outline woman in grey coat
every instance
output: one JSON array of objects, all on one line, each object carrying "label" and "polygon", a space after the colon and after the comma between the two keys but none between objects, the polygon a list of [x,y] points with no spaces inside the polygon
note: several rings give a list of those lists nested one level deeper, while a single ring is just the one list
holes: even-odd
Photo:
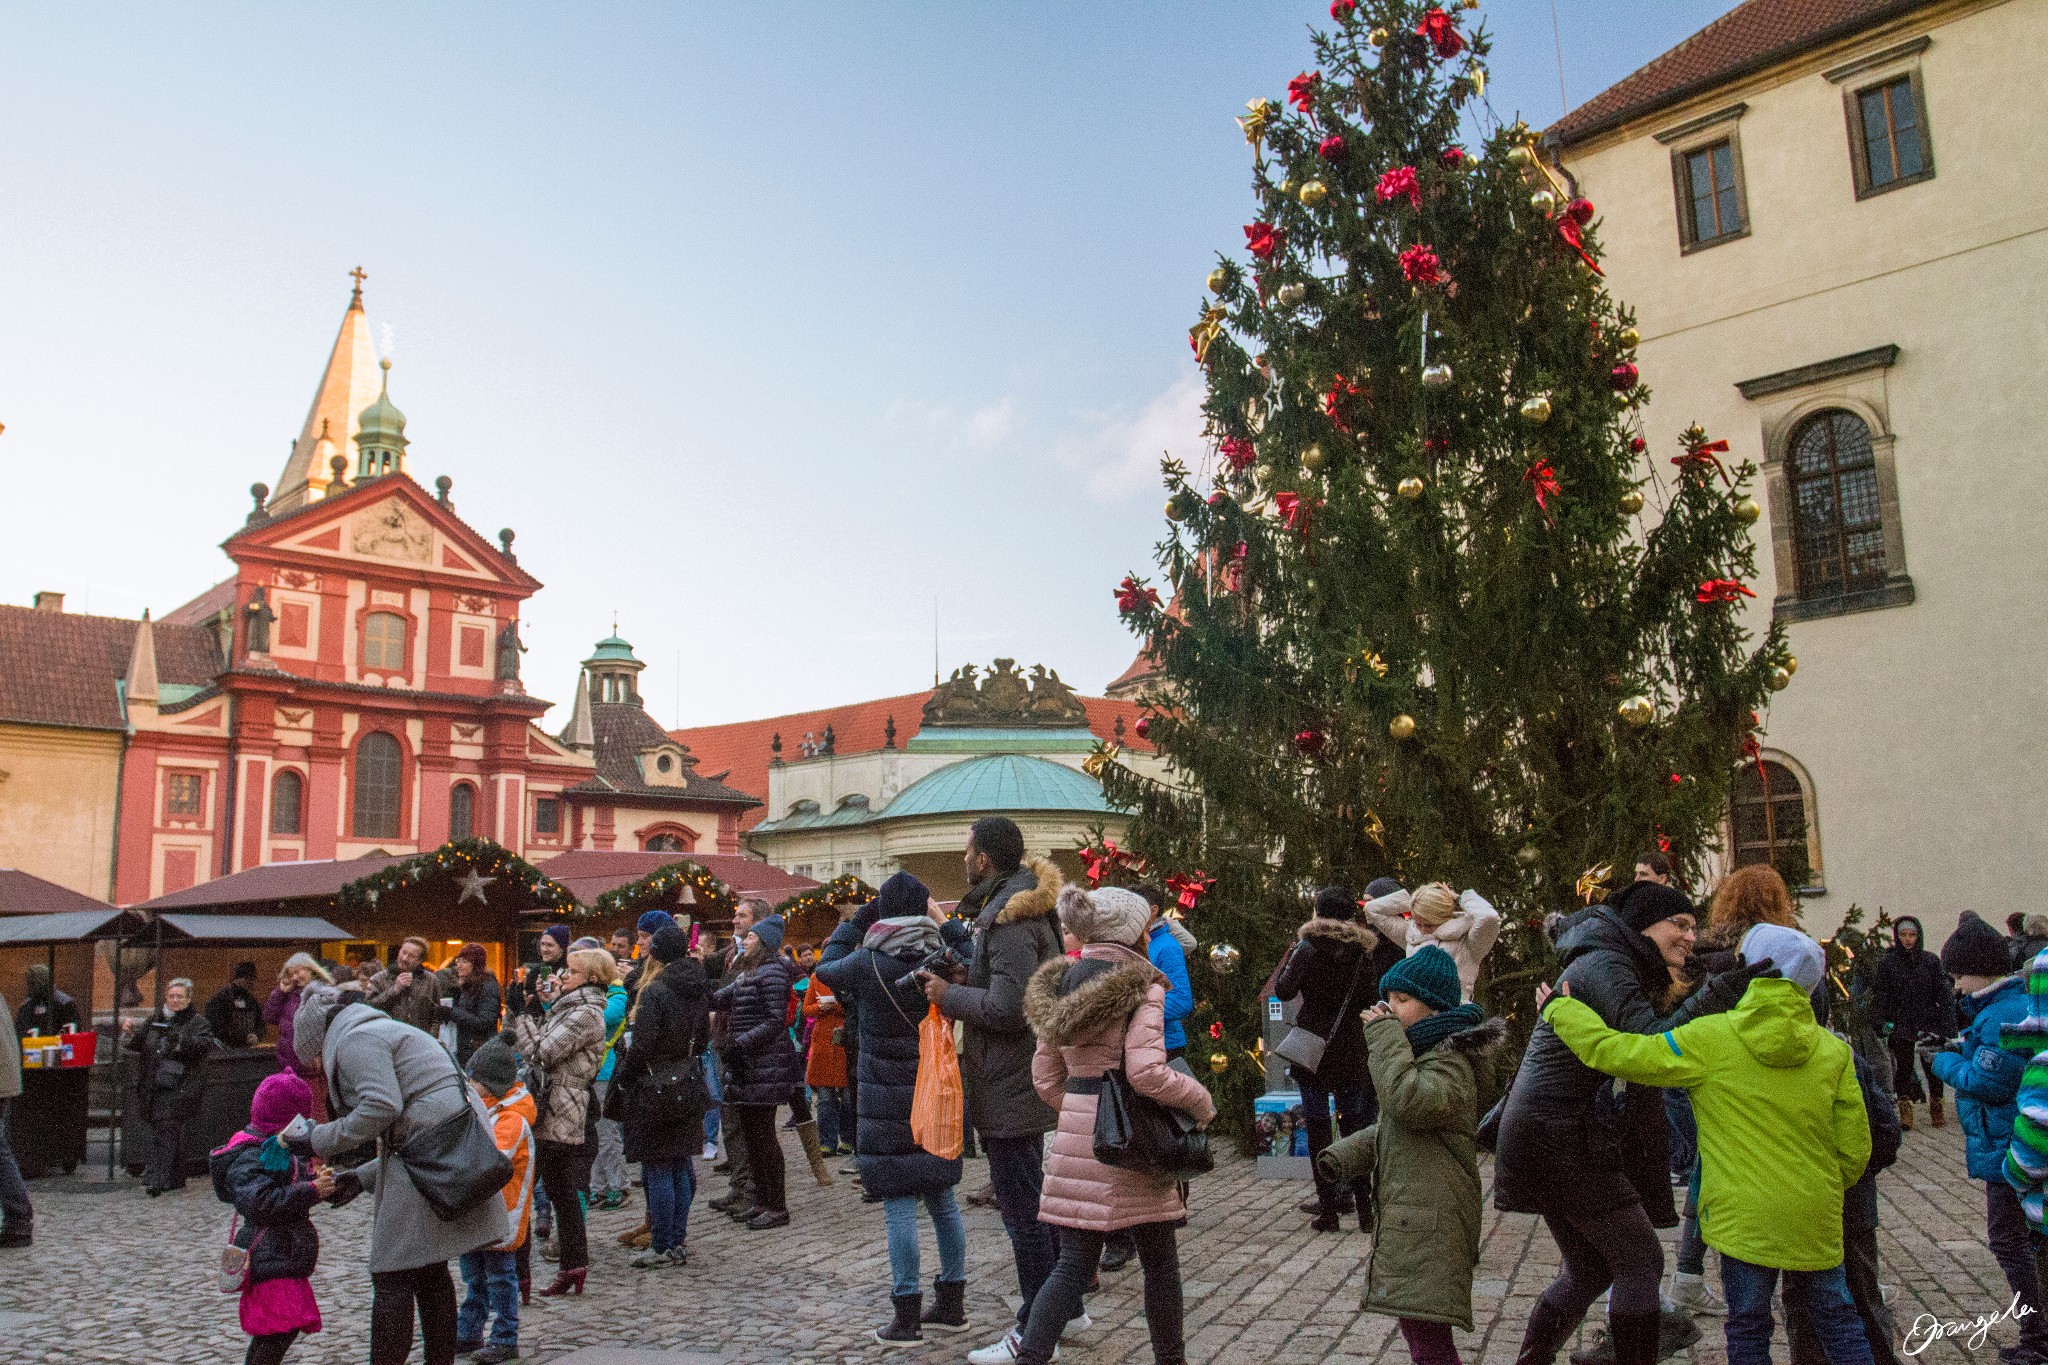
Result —
[{"label": "woman in grey coat", "polygon": [[326,985],[308,986],[295,1020],[294,1046],[306,1064],[320,1059],[338,1119],[285,1130],[285,1144],[325,1158],[375,1144],[375,1158],[340,1174],[341,1189],[352,1181],[375,1196],[370,1256],[373,1283],[370,1365],[403,1365],[411,1350],[415,1310],[424,1336],[425,1365],[453,1365],[456,1336],[456,1298],[447,1263],[455,1257],[503,1241],[510,1233],[503,1201],[493,1197],[454,1221],[441,1220],[414,1187],[395,1149],[469,1105],[490,1126],[479,1103],[444,1049],[432,1037]]}]

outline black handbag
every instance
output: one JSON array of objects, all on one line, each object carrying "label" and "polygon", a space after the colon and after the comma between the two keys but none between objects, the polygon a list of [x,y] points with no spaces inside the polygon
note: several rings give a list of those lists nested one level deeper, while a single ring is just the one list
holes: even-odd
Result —
[{"label": "black handbag", "polygon": [[689,1055],[656,1065],[634,1085],[631,1102],[634,1120],[660,1127],[683,1124],[702,1117],[708,1109],[709,1099],[700,1056]]},{"label": "black handbag", "polygon": [[[465,1097],[460,1111],[415,1135],[393,1149],[413,1185],[435,1215],[444,1222],[455,1221],[497,1195],[512,1177],[512,1163],[497,1145],[492,1132]],[[453,1083],[464,1085],[458,1076]]]},{"label": "black handbag", "polygon": [[1198,1127],[1192,1116],[1135,1091],[1121,1067],[1104,1072],[1097,1095],[1093,1151],[1096,1160],[1109,1166],[1182,1182],[1214,1170],[1214,1160],[1206,1131]]}]

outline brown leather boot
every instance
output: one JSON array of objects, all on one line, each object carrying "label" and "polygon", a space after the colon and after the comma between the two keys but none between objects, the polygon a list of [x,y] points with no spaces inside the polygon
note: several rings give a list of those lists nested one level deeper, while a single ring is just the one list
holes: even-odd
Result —
[{"label": "brown leather boot", "polygon": [[1914,1126],[1913,1101],[1901,1098],[1897,1105],[1901,1129],[1910,1131]]},{"label": "brown leather boot", "polygon": [[1928,1102],[1931,1121],[1933,1127],[1940,1128],[1945,1126],[1945,1117],[1943,1100],[1939,1098],[1931,1098]]}]

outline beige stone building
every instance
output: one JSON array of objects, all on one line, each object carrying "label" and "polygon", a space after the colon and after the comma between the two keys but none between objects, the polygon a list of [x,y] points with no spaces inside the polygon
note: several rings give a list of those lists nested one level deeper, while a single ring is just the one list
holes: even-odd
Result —
[{"label": "beige stone building", "polygon": [[1923,916],[1937,941],[1968,908],[2001,926],[2010,911],[2048,911],[2048,640],[2042,631],[2048,595],[2048,450],[2048,186],[2034,164],[2048,131],[2048,7],[2035,0],[1751,0],[1570,114],[1545,135],[1549,153],[1597,208],[1609,285],[1637,311],[1653,476],[1668,480],[1678,433],[1695,420],[1762,470],[1755,627],[1771,612],[1787,624],[1799,671],[1767,715],[1768,796],[1753,771],[1745,775],[1732,820],[1737,861],[1768,857],[1770,840],[1802,839],[1811,874],[1810,926],[1827,930],[1851,904]]}]

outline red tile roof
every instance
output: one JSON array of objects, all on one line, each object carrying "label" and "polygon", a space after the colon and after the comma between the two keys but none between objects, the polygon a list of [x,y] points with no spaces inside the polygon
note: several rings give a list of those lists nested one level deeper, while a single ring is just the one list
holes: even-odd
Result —
[{"label": "red tile roof", "polygon": [[[116,683],[126,676],[138,621],[0,605],[0,721],[119,731],[126,725]],[[222,670],[215,636],[202,626],[156,623],[154,641],[160,684],[204,685]]]},{"label": "red tile roof", "polygon": [[593,905],[604,892],[633,882],[662,867],[687,858],[700,864],[740,896],[757,895],[776,903],[821,884],[817,881],[778,869],[760,861],[736,855],[686,855],[658,852],[578,850],[564,853],[536,864],[538,869],[570,890],[583,905]]},{"label": "red tile roof", "polygon": [[0,868],[0,915],[9,915],[97,911],[111,911],[115,908],[100,900],[17,869]]},{"label": "red tile roof", "polygon": [[1931,0],[1745,0],[1716,21],[1571,112],[1547,131],[1567,146],[1818,47],[1935,2]]},{"label": "red tile roof", "polygon": [[209,622],[222,610],[234,606],[237,579],[231,577],[213,586],[197,597],[168,613],[162,619],[163,624],[201,625]]},{"label": "red tile roof", "polygon": [[412,855],[369,854],[352,860],[310,860],[265,864],[171,893],[132,907],[145,912],[245,905],[331,897],[347,885]]},{"label": "red tile roof", "polygon": [[[767,799],[772,739],[780,733],[785,762],[799,759],[798,746],[807,732],[821,741],[828,726],[834,730],[835,752],[841,756],[878,751],[884,748],[888,718],[895,717],[897,748],[901,748],[920,730],[923,707],[933,694],[929,689],[916,693],[764,719],[670,731],[672,737],[687,746],[699,761],[699,771],[712,776],[727,772],[726,784],[763,799]],[[1125,721],[1124,746],[1141,750],[1150,748],[1136,737],[1134,727],[1144,708],[1128,701],[1081,696],[1091,733],[1104,740],[1114,738],[1117,719]],[[740,823],[744,831],[767,817],[765,807],[746,812]]]}]

